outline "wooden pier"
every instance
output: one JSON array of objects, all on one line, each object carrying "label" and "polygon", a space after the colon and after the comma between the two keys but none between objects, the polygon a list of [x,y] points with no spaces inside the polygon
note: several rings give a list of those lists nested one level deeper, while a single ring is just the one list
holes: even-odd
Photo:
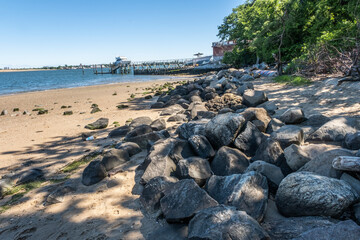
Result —
[{"label": "wooden pier", "polygon": [[128,64],[120,64],[116,65],[112,64],[106,65],[101,64],[97,65],[93,65],[93,70],[94,74],[123,74],[146,75],[158,75],[175,73],[178,71],[183,71],[187,69],[191,69],[194,68],[192,61],[192,59],[178,59],[176,60],[167,60],[149,61],[135,62]]}]

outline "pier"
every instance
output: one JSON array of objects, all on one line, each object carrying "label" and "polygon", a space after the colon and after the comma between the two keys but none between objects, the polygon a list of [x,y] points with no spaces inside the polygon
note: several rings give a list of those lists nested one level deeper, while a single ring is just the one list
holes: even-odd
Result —
[{"label": "pier", "polygon": [[94,74],[123,74],[146,75],[166,75],[171,74],[184,73],[190,71],[194,69],[196,65],[196,59],[187,58],[189,59],[180,59],[164,60],[146,61],[142,61],[123,64],[110,64],[106,65],[102,64],[93,65],[93,70]]}]

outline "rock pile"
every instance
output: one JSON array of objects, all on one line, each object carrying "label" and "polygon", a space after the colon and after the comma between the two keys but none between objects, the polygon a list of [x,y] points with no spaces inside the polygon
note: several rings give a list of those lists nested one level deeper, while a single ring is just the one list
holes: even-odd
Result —
[{"label": "rock pile", "polygon": [[[140,201],[145,211],[156,216],[165,218],[167,222],[174,224],[183,223],[188,224],[188,239],[271,239],[314,239],[319,235],[330,236],[334,230],[348,229],[353,235],[347,233],[345,238],[339,237],[335,239],[359,239],[360,227],[355,223],[360,193],[357,184],[359,175],[341,166],[344,161],[332,161],[338,157],[351,156],[351,163],[359,167],[357,152],[360,148],[359,139],[360,121],[356,118],[342,118],[330,119],[322,115],[306,117],[301,108],[290,108],[281,115],[276,113],[277,107],[270,102],[265,92],[255,90],[251,82],[254,78],[246,72],[231,69],[221,71],[214,75],[209,75],[178,86],[167,95],[161,95],[152,107],[164,109],[160,115],[182,123],[176,130],[174,134],[166,130],[165,119],[152,120],[146,117],[133,120],[129,126],[123,126],[110,132],[109,137],[125,137],[124,141],[134,144],[128,147],[121,144],[102,158],[89,164],[83,175],[83,184],[92,184],[106,177],[106,172],[115,166],[125,162],[141,148],[148,150],[148,154],[138,170],[141,175],[140,183],[144,186]],[[329,147],[329,143],[343,144],[344,148]],[[277,216],[276,222],[272,215]],[[327,140],[327,144],[320,144]],[[275,204],[269,205],[274,200]]]}]

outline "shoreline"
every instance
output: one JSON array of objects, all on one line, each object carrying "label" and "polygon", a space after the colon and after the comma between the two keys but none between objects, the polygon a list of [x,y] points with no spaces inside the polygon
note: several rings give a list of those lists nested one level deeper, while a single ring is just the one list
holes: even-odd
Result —
[{"label": "shoreline", "polygon": [[187,79],[192,79],[196,77],[198,75],[186,75],[172,76],[164,75],[164,78],[154,80],[144,81],[130,81],[118,82],[114,82],[103,84],[96,84],[79,86],[71,87],[63,87],[47,89],[39,90],[35,90],[23,91],[11,93],[3,93],[5,94],[0,93],[0,98],[7,96],[12,96],[21,94],[32,93],[36,93],[41,92],[58,90],[73,89],[91,87],[93,86],[98,87],[110,85],[122,84],[141,83],[148,83],[158,81],[179,81]]},{"label": "shoreline", "polygon": [[61,70],[59,69],[5,69],[7,70],[2,69],[1,68],[0,73],[15,72],[27,72],[42,71],[48,71]]}]

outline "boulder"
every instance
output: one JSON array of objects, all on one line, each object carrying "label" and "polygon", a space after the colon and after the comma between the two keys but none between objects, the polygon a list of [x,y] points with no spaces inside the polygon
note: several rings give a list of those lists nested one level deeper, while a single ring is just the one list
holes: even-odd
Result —
[{"label": "boulder", "polygon": [[179,137],[186,140],[193,135],[205,135],[205,126],[208,122],[210,120],[204,119],[200,119],[202,120],[192,121],[183,124],[178,127],[175,133],[179,135]]},{"label": "boulder", "polygon": [[333,168],[338,170],[347,171],[360,172],[360,157],[346,156],[339,156],[335,158],[334,158],[332,162],[332,166]]},{"label": "boulder", "polygon": [[205,108],[205,104],[196,104],[191,108],[190,115],[191,119],[193,119],[197,116],[198,112],[204,111],[208,111],[206,107]]},{"label": "boulder", "polygon": [[359,120],[354,118],[351,118],[339,117],[328,122],[323,125],[313,133],[309,136],[308,140],[327,141],[333,141],[340,142],[344,140],[346,135],[347,134],[356,133],[359,128],[360,124]]},{"label": "boulder", "polygon": [[64,184],[66,185],[61,185],[57,187],[54,191],[49,194],[46,199],[46,204],[53,204],[60,203],[64,201],[64,197],[69,193],[76,191],[76,188],[73,186],[69,184]]},{"label": "boulder", "polygon": [[152,179],[145,185],[143,190],[139,199],[141,204],[146,211],[151,214],[155,214],[156,216],[160,215],[161,212],[160,207],[160,201],[163,196],[164,196],[164,192],[167,188],[172,187],[172,186],[177,180],[176,178],[159,176]]},{"label": "boulder", "polygon": [[194,96],[191,96],[189,100],[190,100],[191,103],[198,102],[200,102],[201,104],[202,100],[201,97],[197,95],[192,95]]},{"label": "boulder", "polygon": [[246,121],[253,121],[253,124],[256,120],[258,121],[262,123],[262,124],[257,123],[260,127],[261,125],[260,131],[264,132],[266,132],[262,130],[265,128],[266,129],[271,120],[271,118],[268,114],[266,110],[263,108],[248,108],[240,114],[245,118]]},{"label": "boulder", "polygon": [[357,225],[354,221],[350,220],[346,220],[330,226],[326,226],[314,228],[301,234],[297,237],[292,240],[309,240],[307,239],[326,240],[332,239],[341,240],[358,240],[360,235],[360,226]]},{"label": "boulder", "polygon": [[222,109],[217,113],[220,114],[230,113],[234,112],[232,109],[228,108],[224,108]]},{"label": "boulder", "polygon": [[211,163],[211,168],[215,175],[224,176],[235,174],[243,173],[249,165],[249,161],[246,156],[246,155],[237,149],[228,147],[226,146],[222,146],[217,152],[212,162]]},{"label": "boulder", "polygon": [[245,128],[237,137],[234,142],[234,145],[248,156],[254,156],[256,152],[256,151],[261,143],[263,138],[263,135],[258,129],[255,125],[250,122],[247,122]]},{"label": "boulder", "polygon": [[108,136],[111,138],[118,137],[124,137],[131,129],[128,125],[124,125],[124,126],[119,127],[111,131]]},{"label": "boulder", "polygon": [[177,104],[170,106],[163,110],[160,114],[160,116],[164,116],[173,115],[179,113],[183,113],[185,111],[183,107],[181,105]]},{"label": "boulder", "polygon": [[189,158],[183,159],[178,161],[176,170],[176,174],[179,179],[192,179],[201,187],[205,184],[206,180],[212,175],[212,173],[209,162],[205,159],[197,157],[191,157]]},{"label": "boulder", "polygon": [[158,118],[160,119],[157,119],[150,124],[151,129],[154,131],[158,131],[166,129],[166,123],[164,119]]},{"label": "boulder", "polygon": [[349,184],[344,181],[308,172],[297,172],[289,175],[281,182],[276,195],[276,204],[279,211],[286,217],[299,216],[317,216],[317,215],[334,217],[339,216],[352,204],[359,200],[359,196],[352,188]]},{"label": "boulder", "polygon": [[141,152],[142,151],[138,144],[131,142],[122,142],[118,144],[114,147],[117,149],[125,151],[128,153],[129,157],[131,157],[136,154]]},{"label": "boulder", "polygon": [[349,149],[356,150],[360,149],[360,133],[359,131],[355,133],[349,133],[345,135],[345,140],[344,138],[343,145],[344,147]]},{"label": "boulder", "polygon": [[306,164],[308,162],[311,160],[307,152],[306,152],[299,146],[295,144],[293,144],[288,147],[284,149],[284,155],[287,163],[290,168],[294,171],[296,171]]},{"label": "boulder", "polygon": [[277,189],[281,181],[283,180],[284,176],[280,168],[272,164],[259,160],[254,162],[249,165],[245,172],[249,172],[254,171],[260,173],[267,178],[267,181],[272,192],[276,192]]},{"label": "boulder", "polygon": [[173,115],[169,117],[167,121],[170,122],[184,122],[188,120],[187,117],[187,115],[183,114],[175,114],[177,115]]},{"label": "boulder", "polygon": [[164,108],[165,104],[166,103],[161,102],[157,102],[153,104],[152,104],[150,108],[153,109],[155,109]]},{"label": "boulder", "polygon": [[282,240],[291,240],[299,236],[303,233],[315,228],[325,226],[330,226],[334,225],[337,221],[333,219],[326,217],[319,217],[308,216],[304,217],[294,217],[278,219],[264,222],[260,225],[270,234],[271,239]]},{"label": "boulder", "polygon": [[127,141],[127,139],[129,139],[148,133],[153,132],[153,129],[148,125],[141,125],[136,127],[132,130],[126,135],[124,140]]},{"label": "boulder", "polygon": [[126,151],[119,149],[111,149],[104,153],[103,160],[102,158],[101,164],[105,167],[106,171],[108,171],[119,165],[120,165],[130,160],[129,153]]},{"label": "boulder", "polygon": [[139,117],[134,119],[133,119],[130,124],[129,126],[132,128],[135,128],[141,125],[149,125],[153,122],[152,121],[150,117]]},{"label": "boulder", "polygon": [[84,169],[82,176],[82,182],[85,186],[89,186],[95,184],[99,182],[108,176],[107,172],[105,168],[101,163],[99,160],[95,160],[91,162],[90,162],[88,166]]},{"label": "boulder", "polygon": [[208,122],[205,127],[205,135],[210,142],[215,148],[219,148],[223,146],[226,146],[232,143],[236,137],[244,123],[245,123],[245,119],[239,114],[233,113],[228,113],[226,114],[222,114],[215,117]]},{"label": "boulder", "polygon": [[360,221],[360,203],[356,203],[358,204],[354,204],[353,207],[354,216],[357,222],[359,223]]},{"label": "boulder", "polygon": [[103,129],[107,127],[109,122],[109,119],[107,118],[101,118],[96,121],[92,123],[85,126],[85,128],[92,130],[101,129]]},{"label": "boulder", "polygon": [[339,156],[353,156],[353,154],[350,150],[344,149],[332,149],[334,150],[329,150],[317,155],[317,156],[308,162],[302,167],[297,171],[306,171],[315,173],[324,176],[335,178],[340,178],[342,172],[333,168],[332,163],[333,159]]},{"label": "boulder", "polygon": [[271,138],[268,138],[262,142],[256,152],[254,157],[252,159],[253,161],[257,160],[261,160],[275,165],[280,166],[284,160],[284,154],[279,142]]},{"label": "boulder", "polygon": [[281,128],[281,127],[285,125],[283,122],[276,118],[273,118],[269,123],[267,129],[266,128],[266,133],[270,134],[275,131],[276,131]]},{"label": "boulder", "polygon": [[188,221],[199,211],[211,207],[219,205],[215,200],[208,195],[205,191],[198,186],[194,180],[190,179],[185,179],[174,183],[172,187],[165,190],[164,193],[165,196],[160,200],[160,206],[165,218],[169,223],[184,222]]},{"label": "boulder", "polygon": [[237,88],[236,93],[237,95],[242,96],[246,90],[250,89],[254,90],[254,87],[252,83],[246,82],[248,83],[244,83],[239,87]]},{"label": "boulder", "polygon": [[210,93],[206,93],[204,97],[204,99],[208,101],[213,99],[219,96],[218,95],[216,92],[208,92]]},{"label": "boulder", "polygon": [[240,82],[244,82],[251,81],[255,80],[253,76],[252,78],[252,76],[248,74],[244,74],[239,80]]},{"label": "boulder", "polygon": [[344,173],[342,174],[340,179],[348,183],[353,189],[353,190],[357,192],[360,197],[360,180],[357,179],[346,173]]},{"label": "boulder", "polygon": [[192,135],[188,140],[193,150],[196,154],[197,155],[202,158],[210,158],[214,156],[215,155],[215,151],[205,136],[201,135]]},{"label": "boulder", "polygon": [[279,129],[271,134],[271,138],[278,141],[283,149],[284,149],[292,144],[302,145],[304,142],[304,135],[303,131],[300,127],[293,125],[286,125],[284,126],[283,126]]},{"label": "boulder", "polygon": [[277,105],[273,101],[269,101],[264,103],[263,103],[257,106],[259,108],[263,108],[267,111],[269,115],[274,115],[278,109]]},{"label": "boulder", "polygon": [[263,219],[267,204],[268,196],[268,186],[266,178],[260,174],[252,171],[244,174],[235,174],[227,176],[211,176],[205,185],[205,189],[209,194],[212,197],[219,203],[236,207],[237,210],[244,211],[260,223]]},{"label": "boulder", "polygon": [[196,115],[195,119],[201,119],[205,118],[206,119],[210,119],[214,118],[217,114],[215,112],[207,111],[198,111],[197,113],[197,117]]},{"label": "boulder", "polygon": [[142,149],[146,149],[150,143],[150,145],[151,145],[157,141],[168,137],[167,135],[164,135],[162,131],[157,131],[159,132],[151,132],[137,136],[133,137],[127,137],[126,136],[125,141],[129,142],[133,142],[139,145]]},{"label": "boulder", "polygon": [[298,107],[294,108],[290,108],[283,113],[280,117],[280,120],[286,124],[297,124],[302,122],[306,120],[303,110],[301,108],[297,108]]},{"label": "boulder", "polygon": [[41,169],[37,168],[33,168],[35,169],[31,169],[24,173],[20,176],[16,183],[18,185],[32,182],[42,180],[44,180],[44,173]]},{"label": "boulder", "polygon": [[265,102],[268,101],[268,98],[265,92],[261,91],[257,91],[250,89],[247,90],[246,89],[243,95],[243,101],[246,106],[251,107],[256,107],[256,106]]},{"label": "boulder", "polygon": [[220,205],[218,206],[209,208],[199,211],[190,222],[189,225],[188,239],[203,239],[214,240],[225,239],[270,240],[269,236],[254,219],[243,211],[238,211],[233,207]]},{"label": "boulder", "polygon": [[139,182],[144,185],[153,178],[159,176],[166,177],[170,177],[172,173],[174,173],[176,169],[176,165],[169,155],[177,139],[169,138],[167,139],[158,141],[153,145],[142,166],[145,170]]},{"label": "boulder", "polygon": [[190,144],[187,140],[180,139],[176,139],[173,143],[171,150],[169,154],[170,158],[176,163],[178,163],[179,160],[191,157],[196,155],[192,148]]}]

